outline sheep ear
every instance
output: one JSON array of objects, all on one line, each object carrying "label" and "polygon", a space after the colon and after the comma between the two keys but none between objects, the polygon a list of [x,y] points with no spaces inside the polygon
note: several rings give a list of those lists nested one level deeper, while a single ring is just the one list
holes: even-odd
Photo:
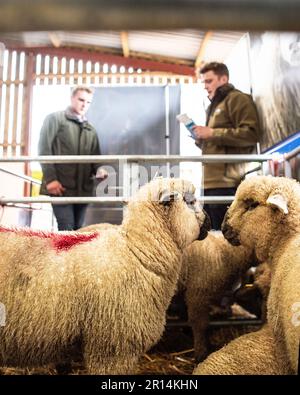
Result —
[{"label": "sheep ear", "polygon": [[160,171],[156,171],[156,172],[152,180],[159,179],[163,178],[162,177],[160,173],[158,172]]},{"label": "sheep ear", "polygon": [[174,200],[179,200],[182,196],[179,192],[175,191],[173,192],[167,191],[163,191],[160,196],[159,201],[159,203],[165,205],[165,206],[171,204],[169,203],[176,201]]},{"label": "sheep ear", "polygon": [[267,204],[280,210],[282,213],[287,214],[288,214],[288,210],[287,203],[286,199],[281,195],[279,194],[275,194],[269,196],[266,202]]}]

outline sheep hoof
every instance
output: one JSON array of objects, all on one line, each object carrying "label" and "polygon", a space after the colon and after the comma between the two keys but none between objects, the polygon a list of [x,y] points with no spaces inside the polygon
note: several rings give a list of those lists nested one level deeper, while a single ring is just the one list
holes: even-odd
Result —
[{"label": "sheep hoof", "polygon": [[200,352],[195,352],[194,356],[195,360],[195,361],[198,365],[199,363],[204,361],[209,354],[207,351],[204,351]]},{"label": "sheep hoof", "polygon": [[58,363],[60,364],[56,364],[55,367],[56,370],[58,375],[66,375],[71,373],[72,369],[71,363]]}]

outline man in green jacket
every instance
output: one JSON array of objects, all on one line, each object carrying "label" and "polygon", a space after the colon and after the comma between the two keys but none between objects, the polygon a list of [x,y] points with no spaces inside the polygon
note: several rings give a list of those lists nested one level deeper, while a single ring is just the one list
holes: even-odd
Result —
[{"label": "man in green jacket", "polygon": [[[93,93],[90,88],[83,86],[78,86],[73,91],[71,97],[71,104],[66,110],[50,114],[45,119],[41,130],[38,150],[40,155],[100,155],[100,148],[95,128],[87,121],[85,115],[91,102]],[[42,164],[43,177],[41,189],[41,194],[46,194],[52,196],[81,197],[92,196],[93,188],[93,179],[94,175],[101,181],[107,177],[107,172],[99,167],[99,164],[78,164],[74,163],[58,164]],[[60,205],[52,204],[53,211],[57,220],[58,230],[77,230],[83,225],[87,204],[68,204]]]},{"label": "man in green jacket", "polygon": [[[228,83],[229,79],[229,71],[225,64],[216,62],[212,62],[203,66],[200,70],[201,79],[208,93],[208,97],[211,102],[207,110],[207,115],[206,126],[194,126],[193,130],[196,137],[196,143],[202,150],[202,154],[249,154],[254,152],[259,138],[259,122],[256,108],[251,96],[235,89],[233,85]],[[247,170],[247,164],[243,163],[213,163],[204,165],[204,196],[226,196],[234,195],[237,187]],[[211,219],[213,229],[220,229],[227,208],[227,204],[207,204],[203,207],[208,213]]]}]

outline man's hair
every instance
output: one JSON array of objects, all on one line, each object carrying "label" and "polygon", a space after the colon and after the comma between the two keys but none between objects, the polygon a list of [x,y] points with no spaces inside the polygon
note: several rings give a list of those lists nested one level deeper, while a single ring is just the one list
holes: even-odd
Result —
[{"label": "man's hair", "polygon": [[206,64],[202,67],[201,66],[199,73],[202,74],[203,74],[209,71],[213,71],[216,75],[221,76],[227,76],[229,79],[229,71],[227,67],[224,63],[215,62],[211,62]]},{"label": "man's hair", "polygon": [[83,86],[76,86],[72,91],[72,92],[71,96],[73,97],[78,93],[76,92],[83,91],[84,91],[90,94],[93,94],[94,93],[92,89],[90,87],[82,85]]}]

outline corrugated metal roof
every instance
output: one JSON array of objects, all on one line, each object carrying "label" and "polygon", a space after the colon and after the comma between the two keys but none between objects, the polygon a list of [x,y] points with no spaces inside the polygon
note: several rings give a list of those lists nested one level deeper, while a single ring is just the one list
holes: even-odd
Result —
[{"label": "corrugated metal roof", "polygon": [[[128,31],[128,43],[130,54],[137,55],[142,58],[144,54],[147,59],[156,59],[160,57],[165,61],[175,62],[179,63],[182,62],[190,65],[194,65],[196,59],[206,32],[200,30],[184,29],[167,31],[162,30],[150,31]],[[33,47],[37,46],[74,47],[81,47],[90,48],[96,50],[122,54],[123,52],[121,36],[121,32],[111,31],[85,32],[78,32],[59,31],[55,32],[37,32],[7,33],[0,35],[0,42],[10,46],[18,46]],[[234,46],[244,34],[243,32],[221,31],[213,31],[209,39],[206,44],[202,58],[203,61],[224,61]]]},{"label": "corrugated metal roof", "polygon": [[205,52],[203,59],[204,62],[217,61],[224,61],[229,55],[233,48],[242,37],[244,36],[245,32],[213,32],[211,37],[207,44]]},{"label": "corrugated metal roof", "polygon": [[194,61],[197,55],[202,40],[205,32],[196,30],[180,30],[176,31],[129,31],[129,46],[132,51],[142,52],[152,54],[159,55],[167,57],[180,58]]},{"label": "corrugated metal roof", "polygon": [[106,32],[64,32],[62,38],[64,45],[72,44],[79,44],[96,46],[112,48],[121,49],[121,40],[119,32],[110,32],[104,31]]}]

